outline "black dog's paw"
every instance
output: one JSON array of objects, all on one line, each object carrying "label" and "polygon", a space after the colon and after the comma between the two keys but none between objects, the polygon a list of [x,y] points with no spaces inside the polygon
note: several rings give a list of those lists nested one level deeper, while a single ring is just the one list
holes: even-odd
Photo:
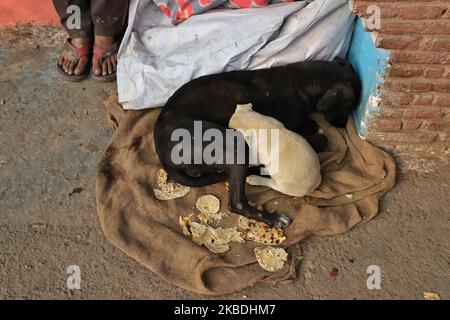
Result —
[{"label": "black dog's paw", "polygon": [[253,167],[250,167],[248,171],[248,175],[250,176],[252,175],[259,176],[267,177],[271,176],[267,173],[267,169],[263,166],[257,166]]},{"label": "black dog's paw", "polygon": [[274,219],[269,224],[272,228],[283,229],[287,228],[292,222],[292,219],[284,215],[280,214],[274,214]]},{"label": "black dog's paw", "polygon": [[325,135],[321,134],[316,134],[316,135],[308,137],[306,139],[312,147],[316,153],[320,153],[324,151],[328,144],[328,139]]},{"label": "black dog's paw", "polygon": [[305,119],[300,123],[298,133],[302,136],[312,136],[316,134],[319,131],[320,127],[317,123],[317,122],[311,119]]}]

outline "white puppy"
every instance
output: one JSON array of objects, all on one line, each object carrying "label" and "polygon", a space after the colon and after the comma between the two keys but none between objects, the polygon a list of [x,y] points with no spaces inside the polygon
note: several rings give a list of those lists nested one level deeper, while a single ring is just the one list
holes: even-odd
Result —
[{"label": "white puppy", "polygon": [[[250,163],[253,165],[264,165],[266,168],[270,177],[264,177],[252,175],[247,178],[247,182],[252,185],[262,186],[266,186],[285,194],[292,196],[301,197],[310,193],[316,189],[321,183],[320,163],[317,154],[306,140],[299,135],[285,128],[281,122],[271,117],[265,116],[252,110],[252,104],[246,105],[238,105],[235,112],[231,118],[229,124],[230,128],[238,130],[243,133],[250,150],[250,154],[254,153],[258,160],[257,163]],[[278,132],[278,139],[276,139],[277,134],[271,136],[271,132]],[[263,139],[265,135],[268,139]]]}]

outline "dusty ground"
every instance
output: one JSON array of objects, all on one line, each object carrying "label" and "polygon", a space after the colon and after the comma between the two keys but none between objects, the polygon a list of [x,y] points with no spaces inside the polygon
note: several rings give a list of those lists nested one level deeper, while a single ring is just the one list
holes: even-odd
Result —
[{"label": "dusty ground", "polygon": [[[102,153],[112,133],[99,104],[114,89],[114,85],[106,85],[91,81],[75,84],[62,81],[55,71],[55,62],[64,34],[57,30],[39,27],[22,27],[0,32],[0,298],[12,299],[73,298],[94,298],[195,299],[200,297],[168,284],[109,244],[103,235],[96,215],[94,187],[96,168]],[[373,221],[341,236],[309,239],[303,243],[304,258],[299,271],[300,276],[294,282],[275,286],[259,285],[234,295],[222,297],[226,299],[242,298],[253,299],[330,299],[399,298],[423,299],[423,291],[437,292],[445,299],[450,299],[450,199],[449,195],[450,173],[448,162],[443,160],[427,160],[402,156],[398,158],[401,167],[398,185],[384,198],[380,215]],[[382,273],[381,290],[368,290],[366,284],[366,270],[369,265],[379,265]],[[82,279],[81,290],[70,291],[66,287],[68,265],[80,265]],[[338,270],[336,278],[329,275],[333,267]]]}]

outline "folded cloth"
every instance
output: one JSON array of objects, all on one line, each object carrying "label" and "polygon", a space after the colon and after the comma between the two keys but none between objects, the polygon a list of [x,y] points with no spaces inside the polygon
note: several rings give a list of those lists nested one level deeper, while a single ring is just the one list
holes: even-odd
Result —
[{"label": "folded cloth", "polygon": [[223,6],[236,9],[241,8],[263,7],[271,4],[283,2],[292,2],[295,0],[175,0],[153,0],[156,5],[170,18],[174,24],[180,23],[194,15],[197,15],[218,7]]},{"label": "folded cloth", "polygon": [[[327,124],[320,115],[314,115],[329,140],[328,151],[319,154],[323,181],[320,187],[309,196],[304,198],[289,197],[267,188],[247,186],[248,199],[269,212],[273,210],[290,216],[294,221],[286,231],[287,240],[282,244],[289,253],[289,261],[280,272],[272,273],[263,270],[258,264],[253,249],[262,245],[249,241],[242,243],[233,242],[230,250],[223,254],[215,254],[197,245],[184,235],[179,225],[179,217],[196,213],[193,208],[197,199],[202,195],[213,194],[221,199],[221,212],[227,212],[227,190],[224,183],[192,189],[186,197],[169,201],[157,201],[152,190],[156,187],[155,176],[161,167],[154,148],[153,127],[160,109],[141,111],[124,111],[117,101],[117,96],[111,96],[104,104],[116,130],[99,166],[96,183],[97,207],[101,225],[107,238],[122,251],[168,281],[185,289],[205,295],[221,295],[235,292],[260,282],[276,282],[294,278],[300,257],[299,242],[309,235],[329,236],[343,233],[361,223],[369,221],[378,214],[380,198],[395,185],[396,167],[391,157],[383,151],[360,138],[355,129],[353,121],[349,119],[346,129],[338,129]],[[229,213],[227,224],[236,225],[237,215]]]},{"label": "folded cloth", "polygon": [[332,60],[337,56],[345,58],[351,40],[355,19],[349,8],[348,0],[316,0],[312,2],[300,1],[283,4],[274,4],[265,7],[234,10],[213,10],[195,16],[176,26],[171,21],[151,0],[130,0],[129,24],[119,52],[117,77],[119,100],[125,109],[139,109],[152,108],[164,105],[169,97],[180,87],[194,78],[209,74],[227,71],[266,68],[307,60]]}]

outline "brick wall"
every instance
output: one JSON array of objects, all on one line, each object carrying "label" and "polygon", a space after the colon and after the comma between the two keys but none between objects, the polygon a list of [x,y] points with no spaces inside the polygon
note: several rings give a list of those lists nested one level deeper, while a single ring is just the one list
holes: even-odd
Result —
[{"label": "brick wall", "polygon": [[405,1],[398,0],[394,1],[380,0],[362,1],[356,0],[352,3],[354,11],[363,19],[372,14],[367,12],[368,5],[377,5],[381,10],[381,28],[373,31],[377,47],[389,49],[391,53],[390,64],[381,94],[380,112],[369,127],[366,139],[395,152],[404,152],[450,156],[450,1],[413,0]]}]

